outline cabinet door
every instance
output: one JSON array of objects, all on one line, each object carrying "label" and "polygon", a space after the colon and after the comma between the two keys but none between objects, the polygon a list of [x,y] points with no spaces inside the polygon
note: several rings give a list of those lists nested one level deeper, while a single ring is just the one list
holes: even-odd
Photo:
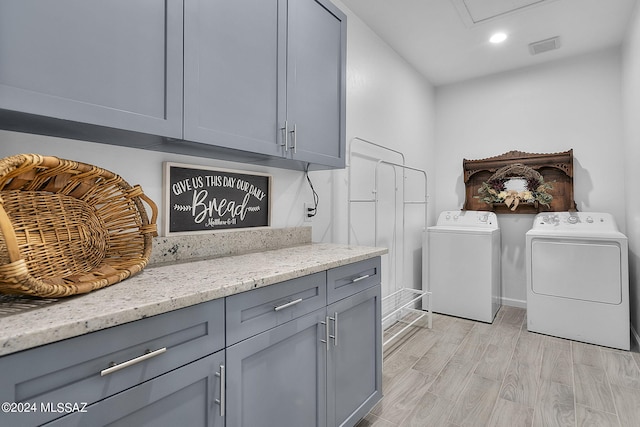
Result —
[{"label": "cabinet door", "polygon": [[332,304],[327,308],[330,326],[329,330],[333,337],[329,344],[327,391],[328,426],[354,426],[361,418],[365,416],[382,397],[382,346],[381,315],[381,287],[379,285]]},{"label": "cabinet door", "polygon": [[7,0],[0,3],[0,108],[38,115],[171,137],[182,137],[182,0],[152,0],[132,2],[128,0]]},{"label": "cabinet door", "polygon": [[202,427],[224,427],[224,419],[220,413],[220,407],[216,400],[220,400],[221,386],[220,376],[216,374],[224,364],[224,351],[219,352],[132,388],[56,420],[45,425],[49,427],[59,426],[74,427],[108,425],[112,427],[144,427],[173,427],[177,426]]},{"label": "cabinet door", "polygon": [[289,145],[296,148],[289,150],[294,159],[331,166],[345,167],[345,118],[346,50],[346,16],[338,9],[326,0],[289,0],[289,55],[287,69],[287,113],[290,130],[296,132],[289,135]]},{"label": "cabinet door", "polygon": [[291,321],[227,348],[227,427],[285,426],[306,427],[324,427],[326,422],[326,345],[320,341],[325,339],[326,328],[322,323],[325,317],[325,308]]},{"label": "cabinet door", "polygon": [[188,140],[258,153],[282,156],[283,150],[281,144],[283,132],[279,131],[279,124],[284,122],[284,97],[286,40],[286,9],[284,0],[185,0],[185,98],[184,137]]}]

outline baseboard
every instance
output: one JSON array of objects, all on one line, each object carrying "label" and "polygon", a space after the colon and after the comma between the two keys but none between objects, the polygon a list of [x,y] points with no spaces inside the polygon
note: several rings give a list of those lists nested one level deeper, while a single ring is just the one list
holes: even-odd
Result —
[{"label": "baseboard", "polygon": [[503,305],[521,308],[526,308],[526,300],[520,300],[509,298],[502,297],[501,300],[501,304]]}]

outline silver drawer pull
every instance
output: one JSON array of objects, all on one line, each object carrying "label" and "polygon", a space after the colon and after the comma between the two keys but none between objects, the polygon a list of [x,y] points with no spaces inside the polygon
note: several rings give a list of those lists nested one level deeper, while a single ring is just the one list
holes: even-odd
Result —
[{"label": "silver drawer pull", "polygon": [[300,297],[299,299],[292,301],[289,302],[279,306],[274,307],[275,312],[276,311],[279,311],[297,304],[303,301],[302,297],[301,299]]},{"label": "silver drawer pull", "polygon": [[148,351],[144,354],[140,356],[121,363],[119,364],[115,364],[101,371],[99,375],[104,376],[141,362],[159,355],[166,352],[167,348],[165,347],[153,351],[146,350]]},{"label": "silver drawer pull", "polygon": [[355,283],[368,278],[372,276],[370,275],[365,275],[356,278],[352,280],[352,283]]}]

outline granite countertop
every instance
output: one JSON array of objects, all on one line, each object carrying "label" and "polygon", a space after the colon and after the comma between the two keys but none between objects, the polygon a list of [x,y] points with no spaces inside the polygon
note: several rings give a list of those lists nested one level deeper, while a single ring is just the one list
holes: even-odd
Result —
[{"label": "granite countertop", "polygon": [[[177,261],[149,266],[138,275],[117,284],[87,294],[55,300],[48,303],[33,301],[33,308],[0,316],[0,355],[7,354],[91,332],[158,314],[280,282],[385,254],[388,249],[334,244],[308,244],[245,254],[190,261]],[[0,303],[0,313],[4,312]]]}]

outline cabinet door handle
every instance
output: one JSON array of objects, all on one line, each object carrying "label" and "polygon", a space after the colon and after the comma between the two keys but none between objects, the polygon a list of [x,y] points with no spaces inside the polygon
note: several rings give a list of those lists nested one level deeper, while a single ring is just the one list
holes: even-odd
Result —
[{"label": "cabinet door handle", "polygon": [[279,311],[297,304],[303,301],[303,298],[299,298],[299,299],[291,301],[282,305],[274,307],[275,312],[276,311]]},{"label": "cabinet door handle", "polygon": [[285,154],[288,150],[288,132],[289,134],[288,127],[288,122],[285,120],[283,129],[282,127],[281,130],[282,132],[283,130],[283,140],[282,144],[279,145],[284,146]]},{"label": "cabinet door handle", "polygon": [[293,130],[290,131],[291,134],[292,132],[292,137],[293,145],[289,148],[292,148],[294,154],[297,153],[297,124],[294,124]]},{"label": "cabinet door handle", "polygon": [[220,416],[223,417],[225,416],[226,396],[226,374],[225,365],[220,365],[220,371],[215,373],[215,377],[216,376],[220,378],[220,399],[216,399],[214,400],[216,404],[219,404],[220,408]]},{"label": "cabinet door handle", "polygon": [[120,364],[116,364],[112,362],[109,367],[101,371],[100,374],[101,376],[105,376],[125,368],[136,364],[159,355],[165,352],[168,348],[164,347],[153,351],[148,350],[142,355],[137,357],[121,363]]},{"label": "cabinet door handle", "polygon": [[325,321],[323,321],[319,322],[323,325],[325,325],[325,340],[320,340],[321,342],[326,344],[326,351],[328,351],[329,347],[329,337],[330,339],[329,330],[329,319],[330,319],[327,315],[325,318]]},{"label": "cabinet door handle", "polygon": [[[338,313],[334,311],[334,317],[328,317],[328,320],[332,320],[334,323],[334,331],[333,329],[334,334],[333,335],[329,335],[330,338],[333,338],[334,342],[334,347],[338,347]],[[327,332],[328,330],[329,329],[327,325]]]},{"label": "cabinet door handle", "polygon": [[368,278],[372,276],[368,274],[356,278],[352,280],[352,283],[355,283]]}]

